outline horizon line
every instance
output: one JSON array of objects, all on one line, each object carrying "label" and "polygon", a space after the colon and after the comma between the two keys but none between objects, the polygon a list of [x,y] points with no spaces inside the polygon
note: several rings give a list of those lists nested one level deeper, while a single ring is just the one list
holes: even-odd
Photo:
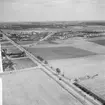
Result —
[{"label": "horizon line", "polygon": [[38,22],[105,22],[105,20],[53,20],[55,21],[51,20],[46,20],[48,21],[0,21],[0,23],[26,23],[30,22],[28,23],[35,22],[37,23]]}]

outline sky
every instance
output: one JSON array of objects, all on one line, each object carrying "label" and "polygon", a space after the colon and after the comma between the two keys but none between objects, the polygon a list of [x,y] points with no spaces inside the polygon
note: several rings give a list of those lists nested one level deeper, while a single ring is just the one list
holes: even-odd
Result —
[{"label": "sky", "polygon": [[93,20],[105,20],[105,0],[0,0],[0,22],[4,22],[21,21],[76,21]]}]

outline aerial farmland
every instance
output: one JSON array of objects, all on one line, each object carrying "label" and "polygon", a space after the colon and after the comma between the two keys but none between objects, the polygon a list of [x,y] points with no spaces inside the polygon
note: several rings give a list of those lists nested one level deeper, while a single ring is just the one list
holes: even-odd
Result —
[{"label": "aerial farmland", "polygon": [[[7,103],[19,105],[27,105],[31,104],[42,105],[85,105],[84,102],[88,105],[103,105],[105,104],[105,92],[104,88],[105,84],[105,67],[104,69],[105,61],[105,35],[104,37],[105,31],[105,26],[85,24],[79,23],[72,25],[69,23],[56,23],[49,23],[47,24],[43,23],[37,24],[39,23],[27,24],[22,23],[20,24],[13,24],[11,23],[3,28],[1,28],[1,34],[3,34],[0,41],[1,45],[3,71],[2,75],[0,75],[3,80],[3,101],[4,105],[11,105]],[[75,87],[73,91],[69,91],[73,88],[71,87]],[[87,97],[84,101],[84,94]],[[70,83],[72,85],[70,88]]]}]

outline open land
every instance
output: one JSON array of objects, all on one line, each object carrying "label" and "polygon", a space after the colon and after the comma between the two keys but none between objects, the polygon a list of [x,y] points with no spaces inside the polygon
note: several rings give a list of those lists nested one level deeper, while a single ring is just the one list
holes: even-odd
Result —
[{"label": "open land", "polygon": [[97,44],[105,46],[105,39],[98,39],[96,40],[92,40],[92,42],[97,43]]},{"label": "open land", "polygon": [[7,48],[8,53],[17,53],[21,52],[18,48],[14,47],[10,47],[12,48]]},{"label": "open land", "polygon": [[[105,63],[105,45],[104,41],[105,39],[102,39],[102,37],[92,38],[92,40],[82,37],[84,36],[79,37],[78,35],[82,34],[82,35],[86,34],[86,35],[91,33],[93,36],[96,32],[96,36],[99,34],[104,33],[105,26],[100,27],[90,26],[86,27],[82,26],[69,26],[68,24],[68,29],[61,29],[66,32],[69,28],[70,34],[69,34],[65,32],[59,33],[57,36],[54,34],[44,41],[40,42],[36,45],[37,44],[30,46],[28,45],[33,43],[33,41],[21,41],[17,43],[21,45],[27,45],[23,47],[28,50],[28,51],[34,55],[36,55],[40,56],[46,60],[48,61],[49,65],[50,65],[55,68],[60,68],[60,69],[68,79],[76,79],[87,76],[92,76],[96,74],[98,74],[98,76],[92,79],[84,80],[79,81],[80,84],[85,87],[91,90],[99,96],[104,99],[105,99],[105,92],[104,88],[105,84],[105,71],[104,67]],[[10,105],[7,103],[11,103],[11,105],[14,105],[14,103],[18,105],[23,104],[28,105],[31,103],[32,105],[36,103],[36,104],[43,105],[82,105],[79,103],[73,98],[56,83],[39,69],[34,69],[36,70],[30,71],[21,72],[19,73],[6,75],[2,76],[3,80],[3,86],[4,88],[3,93],[4,95],[3,100],[4,104]],[[17,69],[22,69],[33,66],[31,67],[38,66],[29,60],[31,59],[26,58],[24,59],[16,59],[12,60],[17,64]],[[9,51],[12,52],[18,52],[18,49],[14,48],[10,48]],[[20,25],[21,29],[27,28],[29,27],[24,25]],[[53,29],[57,31],[57,28]],[[96,31],[99,31],[97,35]],[[72,37],[75,36],[76,34],[76,37]],[[83,31],[85,30],[86,32]],[[24,91],[19,91],[22,90]]]},{"label": "open land", "polygon": [[37,70],[26,71],[26,72],[15,73],[8,75],[6,75],[2,76],[3,82],[3,104],[6,105],[10,105],[11,102],[11,105],[29,105],[29,104],[33,105],[37,104],[35,105],[81,105],[81,103],[76,100],[62,88],[52,79],[44,73],[39,69],[35,69]]},{"label": "open land", "polygon": [[104,78],[105,72],[104,66],[105,64],[105,56],[103,55],[93,55],[95,56],[91,56],[80,58],[65,59],[57,60],[49,60],[49,62],[52,66],[56,68],[57,67],[59,67],[64,73],[66,77],[71,78],[76,78],[83,77],[87,75],[90,75],[91,76],[95,74],[103,75]]},{"label": "open land", "polygon": [[35,41],[21,41],[17,43],[20,45],[26,45],[35,43]]},{"label": "open land", "polygon": [[7,47],[11,45],[13,45],[9,42],[5,43],[0,44],[3,46],[7,46]]},{"label": "open land", "polygon": [[45,59],[47,60],[62,59],[74,58],[78,57],[82,57],[96,54],[88,51],[82,50],[78,48],[71,47],[67,46],[68,47],[55,47],[41,48],[27,48],[29,51],[30,52],[36,55],[40,55],[41,56]]},{"label": "open land", "polygon": [[[90,87],[85,87],[88,88],[94,92],[94,84],[100,88],[97,88],[95,91],[95,92],[97,95],[104,99],[105,95],[104,89],[104,85],[102,85],[102,83],[104,84],[103,80],[105,79],[105,71],[104,67],[105,63],[105,56],[103,54],[105,50],[105,48],[104,47],[94,43],[90,42],[89,42],[86,40],[81,40],[81,38],[79,39],[74,39],[74,41],[66,41],[66,43],[64,43],[65,41],[62,42],[65,44],[51,45],[48,44],[44,45],[39,45],[32,48],[28,48],[29,51],[34,54],[42,56],[45,59],[47,59],[50,65],[55,68],[60,68],[60,69],[64,74],[67,78],[71,79],[72,78],[79,78],[87,76],[87,75],[92,76],[96,74],[100,75],[98,77],[98,79],[96,76],[97,81],[96,81],[93,79],[89,79],[90,82],[89,82],[85,84],[85,81],[89,81],[88,80],[82,80],[84,84],[80,84],[84,86],[90,85],[92,86]],[[91,85],[91,83],[92,81],[93,85]],[[99,81],[101,82],[96,82]],[[101,92],[99,91],[102,90]],[[67,47],[66,45],[67,43]],[[66,46],[63,46],[64,45]]]},{"label": "open land", "polygon": [[[12,56],[8,57],[13,63],[15,65],[13,66],[14,70],[20,70],[30,68],[35,67],[38,65],[32,61],[32,60],[27,57],[28,56],[17,58],[19,57],[10,57]],[[7,49],[7,53],[9,54],[13,53],[13,54],[17,53],[21,53],[21,50],[20,50],[10,43],[6,44],[9,45],[12,47],[5,46],[7,45],[5,44],[4,44],[0,47],[3,49]],[[7,71],[7,70],[6,69],[6,71]]]},{"label": "open land", "polygon": [[20,59],[16,59],[12,60],[15,65],[15,69],[18,70],[25,69],[33,67],[36,67],[38,65],[36,64],[31,60],[28,58],[22,58]]},{"label": "open land", "polygon": [[[99,76],[98,77],[91,80],[89,80],[81,81],[80,84],[82,85],[93,92],[94,93],[95,93],[104,100],[105,98],[105,76],[103,79],[103,76],[101,75]],[[105,75],[105,73],[103,74]]]}]

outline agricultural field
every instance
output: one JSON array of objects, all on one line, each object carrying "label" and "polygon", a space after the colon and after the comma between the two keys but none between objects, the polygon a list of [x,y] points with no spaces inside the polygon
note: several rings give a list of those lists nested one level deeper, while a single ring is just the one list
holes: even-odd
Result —
[{"label": "agricultural field", "polygon": [[[56,68],[60,68],[61,72],[65,75],[64,76],[70,79],[77,79],[82,86],[83,86],[94,93],[100,97],[104,100],[105,100],[105,66],[104,68],[105,64],[105,56],[103,55],[94,55],[92,56],[85,57],[79,58],[66,59],[54,60],[49,60],[49,64],[53,66],[52,67]],[[90,78],[87,78],[88,77]]]},{"label": "agricultural field", "polygon": [[37,41],[21,41],[17,42],[19,45],[26,45],[35,43]]},{"label": "agricultural field", "polygon": [[91,40],[93,42],[97,44],[105,46],[105,38],[103,39]]},{"label": "agricultural field", "polygon": [[94,93],[100,97],[104,100],[105,100],[105,77],[104,77],[101,75],[96,78],[91,80],[89,80],[81,81],[80,84],[86,88],[90,90]]},{"label": "agricultural field", "polygon": [[[38,65],[35,63],[30,59],[27,56],[23,56],[23,57],[18,57],[18,54],[23,52],[11,44],[10,42],[9,45],[11,45],[11,47],[6,46],[6,45],[2,46],[2,49],[7,49],[8,60],[11,60],[11,62],[13,62],[13,68],[15,70],[27,69],[27,68],[36,67]],[[11,69],[7,69],[5,71],[11,71]],[[17,55],[13,55],[17,53]],[[9,56],[8,54],[10,54]],[[13,54],[12,56],[11,54]],[[7,67],[7,68],[9,68]],[[5,46],[5,47],[4,47]]]},{"label": "agricultural field", "polygon": [[39,105],[83,105],[70,94],[66,91],[52,79],[48,76],[42,71],[39,69],[34,70],[30,69],[30,71],[26,71],[17,73],[13,73],[8,75],[4,75],[2,76],[3,84],[3,104],[6,105]]},{"label": "agricultural field", "polygon": [[43,42],[39,42],[37,45],[37,46],[42,45],[48,45],[46,46],[51,45],[55,45],[60,44],[54,41],[41,41]]},{"label": "agricultural field", "polygon": [[10,47],[12,48],[7,48],[7,53],[18,53],[22,51],[20,50],[19,49],[15,47]]},{"label": "agricultural field", "polygon": [[74,78],[72,79],[77,78],[83,77],[88,75],[91,76],[92,76],[96,74],[103,75],[103,76],[105,75],[105,71],[104,67],[105,63],[105,56],[103,55],[95,55],[91,56],[78,58],[64,59],[53,60],[49,60],[49,64],[53,66],[54,68],[58,68],[57,67],[61,69],[61,71],[63,71],[66,77],[71,78],[69,79]]},{"label": "agricultural field", "polygon": [[75,58],[87,56],[96,54],[85,50],[83,50],[81,49],[68,46],[64,46],[66,47],[50,47],[46,48],[48,47],[44,48],[27,48],[29,52],[33,53],[31,54],[39,55],[45,59],[48,60],[63,59]]},{"label": "agricultural field", "polygon": [[8,40],[4,39],[0,39],[0,42],[6,42]]},{"label": "agricultural field", "polygon": [[35,64],[32,60],[28,58],[25,58],[15,59],[15,57],[12,61],[14,64],[15,69],[18,70],[25,69],[33,67],[36,67],[38,65],[36,64]]},{"label": "agricultural field", "polygon": [[[68,29],[59,29],[63,31],[61,32],[56,33],[47,39],[34,45],[33,43],[35,43],[42,39],[48,35],[48,33],[44,32],[38,32],[34,33],[34,31],[29,33],[25,33],[20,31],[18,38],[14,37],[12,38],[17,41],[15,42],[21,45],[24,45],[24,48],[34,55],[39,56],[43,58],[48,61],[48,64],[54,68],[59,68],[64,74],[67,78],[72,79],[78,79],[82,78],[83,79],[78,82],[82,85],[91,90],[102,98],[105,99],[105,89],[104,91],[105,84],[105,80],[104,75],[105,77],[105,71],[104,67],[105,63],[105,46],[104,48],[105,42],[105,38],[102,36],[96,36],[101,33],[102,33],[103,36],[105,27],[104,26],[100,27],[96,26],[85,26],[87,27],[79,26],[71,26],[67,25]],[[38,65],[33,62],[27,57],[26,56],[23,58],[11,58],[13,62],[15,65],[15,69],[18,70],[25,69],[29,68],[30,71],[20,72],[16,74],[10,74],[6,76],[8,77],[3,76],[4,96],[3,100],[5,104],[11,103],[11,105],[14,105],[14,103],[26,105],[32,104],[47,105],[82,105],[76,101],[76,100],[70,97],[72,96],[65,91],[56,83],[39,69],[37,70],[32,70],[32,67],[37,67]],[[15,53],[22,52],[10,43],[4,43],[3,45],[2,43],[2,48],[7,48],[9,53]],[[20,25],[18,26],[22,29],[27,29],[30,27],[27,25]],[[99,75],[97,77],[86,80],[84,79],[87,75],[88,76],[90,77],[95,75]],[[88,38],[83,36],[85,35],[83,34],[89,35],[87,34],[95,35],[97,35],[93,37],[93,36]],[[40,30],[44,30],[45,25],[44,24]],[[46,30],[50,31],[55,29],[46,29]],[[36,25],[32,25],[32,27],[36,27]],[[27,45],[32,44],[32,47]],[[41,27],[39,24],[38,28]],[[56,31],[59,30],[55,28]],[[22,90],[23,88],[23,91],[19,91]],[[12,47],[7,47],[10,46]]]},{"label": "agricultural field", "polygon": [[5,46],[7,47],[13,45],[9,42],[5,42],[7,43],[3,43],[0,45]]}]

